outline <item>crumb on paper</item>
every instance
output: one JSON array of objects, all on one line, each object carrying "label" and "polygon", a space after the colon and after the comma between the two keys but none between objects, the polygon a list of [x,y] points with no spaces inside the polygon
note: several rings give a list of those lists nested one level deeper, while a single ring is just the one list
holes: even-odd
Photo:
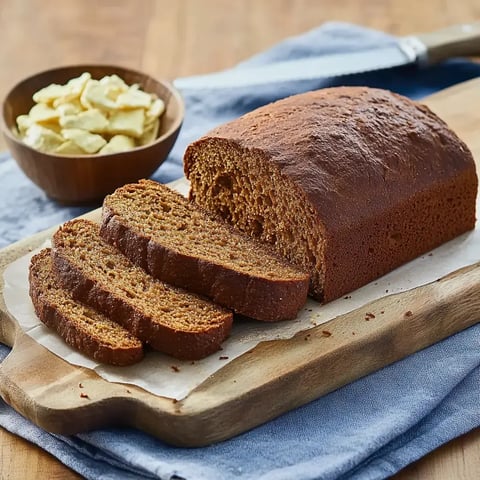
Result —
[{"label": "crumb on paper", "polygon": [[[367,327],[365,324],[361,324],[361,320],[362,316],[358,314],[356,325],[353,326],[359,326],[359,333],[361,337],[365,336],[367,330],[362,330],[362,325],[364,329],[379,328],[382,323],[384,323],[382,320],[383,316],[390,317],[392,314],[392,307],[397,309],[400,307],[398,314],[400,317],[404,317],[405,321],[409,320],[413,320],[413,316],[415,316],[414,311],[412,317],[405,316],[406,309],[404,310],[405,307],[402,308],[401,301],[397,303],[397,299],[392,296],[393,300],[389,306],[390,310],[390,314],[386,315],[386,311],[381,311],[377,310],[378,306],[377,306],[373,312],[377,312],[376,316],[379,317],[375,321],[371,320],[372,323]],[[315,325],[313,320],[317,320],[318,325],[324,320],[328,320],[328,312],[324,314],[323,309],[317,319],[317,313],[307,314],[302,314],[302,321],[304,321],[302,328],[311,328],[312,324]],[[193,366],[191,369],[188,369],[190,362],[188,361],[181,364],[180,361],[178,365],[181,370],[182,376],[178,375],[169,378],[180,381],[180,377],[182,377],[184,373],[188,372],[188,375],[191,375],[193,378],[196,374],[196,370],[195,372],[196,365],[193,365],[193,361],[191,362]],[[218,361],[213,361],[212,364],[216,365],[216,368],[222,368],[223,363],[227,363],[227,361],[221,362],[218,358],[225,350],[225,354],[230,355],[233,359],[233,355],[226,351],[228,347],[224,347],[224,349],[222,352],[218,352],[216,356]],[[339,308],[343,308],[346,310],[348,309],[347,305],[351,305],[348,302],[348,298],[351,296],[353,300],[353,294],[351,295],[345,295],[346,299],[347,297],[346,303],[341,303],[341,300],[338,301]],[[169,360],[167,356],[163,361],[165,362],[163,368],[163,370],[168,378],[168,370],[170,369]],[[381,291],[390,288],[390,284],[389,286],[387,281],[384,285],[377,290],[377,295],[382,296]],[[304,349],[304,350],[308,349],[313,348],[311,341],[310,346],[306,346],[308,342],[304,341],[303,344],[300,339],[302,336],[298,340],[298,344],[301,348],[301,345],[305,345]],[[83,383],[80,387],[79,382],[77,379],[77,389],[81,390],[76,394],[79,395],[81,391],[86,391],[86,388]],[[356,296],[356,300],[353,305],[354,309],[358,307],[357,300],[361,303],[361,298],[357,299],[358,294]],[[318,326],[316,329],[317,332],[316,335],[317,338],[321,338],[321,330],[318,330]],[[392,292],[397,292],[397,288],[392,282],[392,289],[391,287]],[[335,343],[338,337],[339,339],[339,333],[341,332],[337,331],[337,335],[336,339],[328,340]],[[262,349],[262,347],[258,347],[256,351],[262,351],[267,349]],[[71,395],[75,396],[74,388],[71,389]],[[124,388],[125,401],[129,396],[129,395],[125,393],[125,389]],[[356,336],[356,331],[354,332],[351,331],[351,336]],[[178,394],[175,390],[171,395],[172,396]],[[245,322],[247,327],[251,327],[249,323]],[[324,344],[326,346],[331,345],[326,343],[326,338]],[[256,350],[252,351],[249,351],[247,355],[252,353]],[[384,304],[388,303],[388,300],[384,300]],[[434,278],[440,274],[436,272],[434,272],[438,274],[433,277]],[[196,362],[197,364],[201,364],[203,362]],[[411,308],[416,308],[413,304]],[[312,333],[312,337],[315,337],[314,333]],[[348,334],[346,334],[346,338],[348,339]],[[365,313],[367,310],[362,309]],[[157,353],[153,352],[152,351],[152,355]],[[174,359],[170,359],[170,361],[174,361]],[[251,348],[250,345],[246,348]],[[404,313],[402,316],[402,309]],[[316,312],[315,308],[313,312]],[[305,331],[303,335],[305,337]],[[183,364],[186,367],[182,367]],[[80,405],[84,405],[81,402]],[[312,303],[314,301],[310,300]],[[203,365],[200,366],[203,368]],[[251,323],[255,326],[255,324]],[[247,337],[247,339],[249,338],[251,337]],[[212,360],[214,360],[214,356]],[[153,387],[156,388],[156,386]],[[94,394],[95,397],[95,391]],[[137,379],[132,379],[135,380]]]},{"label": "crumb on paper", "polygon": [[178,403],[178,400],[174,398],[172,400],[173,405],[174,404]]},{"label": "crumb on paper", "polygon": [[304,338],[305,341],[308,341],[311,335],[312,334],[307,334]]},{"label": "crumb on paper", "polygon": [[433,256],[433,253],[429,253],[428,256],[431,256],[429,257]]},{"label": "crumb on paper", "polygon": [[81,394],[80,392],[80,397],[83,398],[89,399],[89,398],[88,394],[87,394],[83,392]]},{"label": "crumb on paper", "polygon": [[332,336],[332,333],[330,331],[326,330],[322,330],[322,336],[324,337],[328,337]]},{"label": "crumb on paper", "polygon": [[414,313],[410,310],[409,310],[403,314],[407,317],[411,317],[413,314]]},{"label": "crumb on paper", "polygon": [[81,383],[79,383],[78,386],[80,389],[84,388],[83,384]]},{"label": "crumb on paper", "polygon": [[384,314],[385,313],[383,309],[381,312],[380,310],[380,314]]},{"label": "crumb on paper", "polygon": [[368,319],[372,319],[376,318],[374,314],[370,312],[366,312],[368,313],[365,313],[365,317],[366,321]]},{"label": "crumb on paper", "polygon": [[385,293],[388,293],[389,291],[389,289],[387,289],[386,288]]},{"label": "crumb on paper", "polygon": [[171,366],[172,371],[176,372],[176,373],[180,372],[180,368],[178,366],[174,365]]},{"label": "crumb on paper", "polygon": [[227,356],[221,356],[220,355],[219,360],[226,360],[230,358]]},{"label": "crumb on paper", "polygon": [[343,298],[345,299],[351,299],[352,298],[351,295],[348,295]]},{"label": "crumb on paper", "polygon": [[128,389],[126,389],[126,392],[130,394],[133,393]]}]

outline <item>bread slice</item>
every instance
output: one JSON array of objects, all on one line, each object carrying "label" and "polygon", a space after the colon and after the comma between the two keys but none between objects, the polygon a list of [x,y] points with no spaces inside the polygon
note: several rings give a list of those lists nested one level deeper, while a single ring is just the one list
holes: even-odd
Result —
[{"label": "bread slice", "polygon": [[74,300],[68,291],[61,288],[53,273],[50,249],[44,249],[32,258],[29,272],[30,294],[36,314],[43,323],[54,330],[63,338],[66,343],[90,357],[102,363],[123,366],[135,363],[143,359],[143,346],[141,341],[132,335],[124,328],[92,309]]},{"label": "bread slice", "polygon": [[305,304],[309,283],[309,275],[299,268],[293,266],[257,241],[234,230],[223,221],[215,219],[174,191],[165,186],[149,180],[142,180],[138,183],[127,185],[118,189],[104,200],[101,234],[104,239],[114,245],[136,264],[143,268],[155,277],[167,282],[209,297],[216,303],[232,309],[236,312],[262,321],[275,321],[295,318],[299,309]]},{"label": "bread slice", "polygon": [[54,270],[63,287],[69,289],[75,299],[79,300],[100,311],[123,326],[133,334],[156,349],[180,359],[194,360],[202,358],[220,349],[220,345],[230,332],[233,316],[231,312],[210,302],[205,299],[154,279],[139,267],[134,265],[114,247],[103,241],[99,235],[99,226],[91,221],[78,219],[66,223],[55,233],[52,240],[53,246],[52,254]]}]

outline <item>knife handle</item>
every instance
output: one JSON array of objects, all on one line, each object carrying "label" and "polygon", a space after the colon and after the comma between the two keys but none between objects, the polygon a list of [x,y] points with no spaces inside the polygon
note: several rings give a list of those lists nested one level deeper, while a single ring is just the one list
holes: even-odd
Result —
[{"label": "knife handle", "polygon": [[452,57],[462,57],[480,55],[480,22],[457,25],[429,33],[414,35],[426,48],[425,59],[427,64],[437,63]]}]

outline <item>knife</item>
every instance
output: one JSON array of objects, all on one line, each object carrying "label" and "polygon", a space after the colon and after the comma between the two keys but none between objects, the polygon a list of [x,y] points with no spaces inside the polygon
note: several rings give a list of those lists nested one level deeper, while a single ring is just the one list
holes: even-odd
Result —
[{"label": "knife", "polygon": [[457,25],[433,32],[403,37],[390,45],[367,51],[333,54],[302,59],[283,61],[261,66],[236,68],[210,74],[186,77],[177,79],[174,83],[178,89],[198,88],[211,89],[240,87],[262,85],[274,82],[281,82],[305,80],[339,76],[383,69],[413,64],[423,67],[440,62],[452,57],[467,56],[473,56],[480,53],[480,22]]}]

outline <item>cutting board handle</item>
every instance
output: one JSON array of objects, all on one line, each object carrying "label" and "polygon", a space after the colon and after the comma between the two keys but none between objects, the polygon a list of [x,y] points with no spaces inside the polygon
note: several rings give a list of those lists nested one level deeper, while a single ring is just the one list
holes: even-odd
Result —
[{"label": "cutting board handle", "polygon": [[453,26],[433,32],[417,35],[413,37],[420,41],[426,48],[426,52],[424,58],[427,64],[434,64],[453,57],[463,57],[480,55],[480,22],[472,22],[474,23],[462,24]]}]

